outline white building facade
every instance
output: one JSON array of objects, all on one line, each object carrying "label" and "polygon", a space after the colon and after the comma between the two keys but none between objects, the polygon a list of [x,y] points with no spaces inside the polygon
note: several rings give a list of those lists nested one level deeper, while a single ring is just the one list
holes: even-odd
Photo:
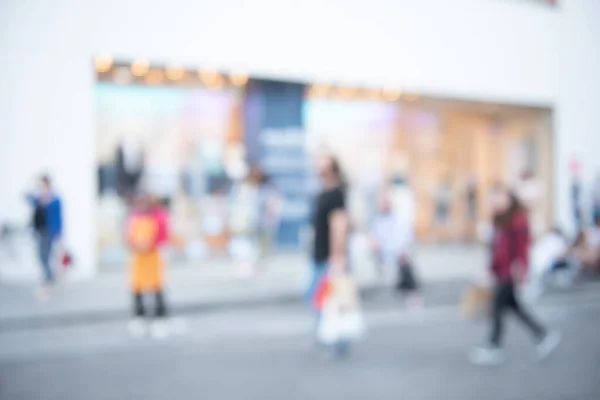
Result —
[{"label": "white building facade", "polygon": [[144,58],[155,61],[242,71],[252,75],[313,82],[338,82],[353,85],[397,87],[419,93],[463,99],[549,106],[553,111],[554,217],[562,225],[571,226],[569,161],[575,157],[580,161],[583,181],[589,187],[600,168],[598,120],[600,101],[600,2],[595,0],[561,0],[556,8],[518,0],[257,0],[171,0],[167,2],[152,0],[108,0],[100,2],[76,0],[5,0],[0,3],[0,76],[2,80],[0,95],[0,221],[23,221],[29,214],[22,196],[40,171],[48,171],[55,179],[65,202],[66,236],[77,257],[81,276],[92,276],[96,271],[96,190],[93,56],[104,52],[123,59]]}]

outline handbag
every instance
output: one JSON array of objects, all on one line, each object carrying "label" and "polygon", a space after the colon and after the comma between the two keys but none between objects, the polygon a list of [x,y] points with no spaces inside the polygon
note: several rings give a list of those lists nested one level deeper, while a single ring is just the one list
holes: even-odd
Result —
[{"label": "handbag", "polygon": [[68,250],[64,250],[64,251],[60,260],[61,261],[61,265],[63,269],[67,269],[73,266],[73,258],[71,254]]},{"label": "handbag", "polygon": [[366,332],[363,315],[360,309],[359,301],[358,288],[354,280],[347,275],[329,278],[329,289],[324,292],[320,318],[317,332],[317,336],[320,342],[327,345],[338,343],[342,341],[349,342],[360,340]]},{"label": "handbag", "polygon": [[61,270],[64,271],[72,267],[74,263],[74,259],[71,252],[67,248],[61,239],[56,245],[53,251],[54,254],[55,266]]}]

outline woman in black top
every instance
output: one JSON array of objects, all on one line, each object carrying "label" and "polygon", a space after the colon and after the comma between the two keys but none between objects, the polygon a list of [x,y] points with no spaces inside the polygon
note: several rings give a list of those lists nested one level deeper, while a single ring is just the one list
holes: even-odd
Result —
[{"label": "woman in black top", "polygon": [[322,155],[317,162],[318,173],[322,184],[322,189],[314,201],[313,228],[314,232],[313,255],[313,262],[315,269],[321,271],[328,267],[344,269],[346,265],[346,240],[348,225],[348,216],[346,208],[345,189],[339,165],[336,159],[329,155]]},{"label": "woman in black top", "polygon": [[322,187],[320,193],[316,196],[313,206],[313,227],[314,239],[312,253],[313,278],[308,297],[312,299],[319,282],[324,274],[329,270],[342,271],[346,269],[347,263],[346,256],[349,219],[346,207],[345,189],[341,171],[337,160],[330,155],[321,155],[317,161],[317,168]]}]

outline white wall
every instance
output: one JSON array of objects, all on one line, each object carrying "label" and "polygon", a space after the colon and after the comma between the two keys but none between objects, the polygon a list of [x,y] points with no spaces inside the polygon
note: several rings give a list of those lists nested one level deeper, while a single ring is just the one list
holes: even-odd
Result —
[{"label": "white wall", "polygon": [[[555,143],[558,181],[556,197],[558,201],[557,217],[562,221],[570,220],[568,205],[570,204],[568,189],[568,165],[570,157],[576,157],[582,160],[582,175],[588,191],[600,169],[600,157],[598,153],[600,144],[600,1],[576,0],[568,0],[562,12],[564,16],[560,22],[560,46],[557,50],[559,59],[558,68],[551,68],[551,73],[548,79],[556,79],[559,90],[556,100],[556,110],[555,127],[556,139]],[[589,203],[589,193],[584,200]]]},{"label": "white wall", "polygon": [[600,164],[593,150],[600,145],[600,136],[595,133],[595,113],[600,103],[600,44],[600,2],[593,0],[564,0],[558,10],[521,3],[517,0],[260,0],[115,0],[95,1],[73,0],[4,0],[0,2],[0,76],[2,80],[0,95],[1,173],[0,220],[24,218],[27,214],[19,197],[34,174],[46,169],[53,174],[65,198],[68,238],[85,271],[94,271],[95,170],[93,157],[94,135],[92,55],[109,51],[118,58],[144,57],[154,61],[244,70],[252,74],[343,83],[391,85],[437,95],[555,106],[558,217],[568,221],[567,162],[572,155],[581,156],[587,179]]}]

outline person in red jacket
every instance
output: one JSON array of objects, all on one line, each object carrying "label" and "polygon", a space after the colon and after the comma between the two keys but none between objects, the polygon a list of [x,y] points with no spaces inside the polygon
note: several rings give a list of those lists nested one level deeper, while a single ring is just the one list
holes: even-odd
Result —
[{"label": "person in red jacket", "polygon": [[511,310],[532,333],[536,342],[536,349],[538,361],[548,357],[560,342],[560,334],[556,332],[549,332],[526,311],[520,302],[515,291],[515,285],[520,284],[524,281],[527,273],[530,238],[527,212],[513,193],[503,188],[494,217],[494,233],[491,245],[491,268],[495,281],[495,286],[492,304],[492,325],[491,336],[487,345],[473,350],[470,354],[471,363],[482,365],[496,365],[502,363],[504,356],[501,346],[504,324],[503,318],[505,311]]}]

